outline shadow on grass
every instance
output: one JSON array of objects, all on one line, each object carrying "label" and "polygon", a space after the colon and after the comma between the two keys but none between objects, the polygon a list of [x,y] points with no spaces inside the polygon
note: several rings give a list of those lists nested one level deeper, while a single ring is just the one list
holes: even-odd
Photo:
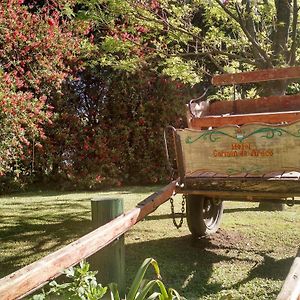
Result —
[{"label": "shadow on grass", "polygon": [[[179,238],[168,238],[138,243],[130,244],[126,246],[126,265],[128,277],[127,278],[127,287],[132,282],[133,276],[136,272],[139,264],[147,257],[153,257],[158,261],[163,279],[164,283],[169,287],[175,288],[180,294],[188,299],[196,299],[211,294],[215,294],[221,291],[223,282],[211,282],[214,265],[218,263],[228,263],[232,262],[232,257],[226,255],[226,250],[238,250],[243,251],[242,247],[236,247],[232,244],[223,246],[212,242],[208,239],[192,240],[191,236],[184,236]],[[264,261],[252,269],[246,279],[232,286],[232,288],[237,288],[255,278],[265,278],[277,280],[284,280],[293,258],[284,259],[276,261],[264,253],[266,252],[253,250],[254,253],[264,257]],[[246,258],[235,258],[235,261],[239,261],[243,264],[248,262],[254,265],[256,261],[243,256]]]},{"label": "shadow on grass", "polygon": [[[255,207],[246,207],[244,208],[228,208],[224,209],[224,213],[228,214],[232,213],[245,212],[256,211],[260,211],[260,209]],[[146,220],[159,220],[168,219],[172,219],[172,217],[171,213],[169,214],[151,215],[146,216],[145,219]],[[181,214],[179,213],[175,213],[176,217],[180,217]],[[186,217],[186,214],[184,214],[184,217]]]},{"label": "shadow on grass", "polygon": [[243,212],[258,211],[262,211],[257,207],[245,207],[243,208],[226,208],[224,209],[224,213],[232,213]]},{"label": "shadow on grass", "polygon": [[248,275],[248,277],[243,280],[232,286],[232,288],[238,288],[242,285],[256,278],[262,278],[274,280],[281,280],[283,281],[286,277],[288,273],[294,259],[294,257],[284,258],[286,259],[277,260],[270,256],[264,253],[263,257],[263,261],[254,266],[251,270]]},{"label": "shadow on grass", "polygon": [[[126,262],[127,270],[126,274],[129,274],[126,287],[132,282],[133,276],[136,272],[139,264],[147,257],[152,257],[158,261],[164,283],[169,287],[173,287],[188,299],[193,295],[205,295],[207,290],[218,292],[221,288],[219,284],[208,284],[208,281],[211,275],[213,262],[214,263],[221,260],[227,260],[227,258],[216,254],[208,249],[198,249],[194,247],[190,236],[186,236],[179,238],[169,238],[126,245]],[[188,291],[194,291],[190,296]]]},{"label": "shadow on grass", "polygon": [[37,196],[42,198],[47,197],[55,197],[75,194],[82,193],[88,193],[88,194],[92,193],[107,194],[111,193],[128,194],[139,194],[156,192],[162,188],[162,186],[125,186],[127,187],[114,188],[94,190],[63,191],[51,190],[45,190],[22,192],[17,192],[9,194],[6,194],[0,195],[0,199],[3,198],[12,197],[15,199],[26,197],[35,197]]},{"label": "shadow on grass", "polygon": [[[234,237],[224,230],[217,234],[217,238],[193,240],[190,235],[173,238],[166,238],[130,244],[126,245],[126,269],[127,282],[126,286],[129,287],[136,272],[139,266],[146,257],[153,257],[158,261],[164,282],[169,287],[173,287],[188,299],[194,299],[211,294],[216,294],[222,290],[222,281],[218,282],[210,282],[213,271],[214,265],[218,263],[231,263],[232,257],[226,255],[225,252],[219,250],[237,250],[244,251],[243,246],[237,246],[234,241],[229,240],[228,237]],[[27,251],[38,252],[42,255],[55,250],[66,243],[67,239],[75,239],[87,233],[91,228],[90,220],[84,219],[85,214],[74,213],[62,221],[54,224],[33,224],[26,220],[20,218],[17,225],[12,228],[5,228],[0,233],[1,239],[4,241],[24,241],[31,240],[30,249],[26,248],[26,252],[20,252],[17,256],[0,261],[0,276],[2,277],[20,268],[20,262],[28,255]],[[236,289],[255,278],[266,278],[276,280],[283,280],[288,272],[293,258],[283,259],[278,261],[266,254],[266,252],[253,250],[257,254],[261,255],[265,260],[253,267],[246,278],[231,287]],[[235,258],[236,261],[255,263],[255,261],[244,256],[244,258]]]},{"label": "shadow on grass", "polygon": [[[92,230],[91,222],[86,217],[86,213],[74,213],[64,216],[61,221],[57,221],[49,223],[49,220],[53,220],[53,216],[49,215],[42,215],[37,222],[36,218],[26,218],[25,216],[17,218],[13,217],[15,224],[14,226],[7,226],[0,229],[0,238],[2,246],[6,243],[10,245],[15,245],[20,248],[16,255],[5,258],[0,260],[0,278],[5,276],[13,272],[22,267],[28,256],[34,255],[38,254],[39,258],[44,256],[66,245],[66,241],[74,240],[82,236]],[[24,242],[25,246],[21,246]]]}]

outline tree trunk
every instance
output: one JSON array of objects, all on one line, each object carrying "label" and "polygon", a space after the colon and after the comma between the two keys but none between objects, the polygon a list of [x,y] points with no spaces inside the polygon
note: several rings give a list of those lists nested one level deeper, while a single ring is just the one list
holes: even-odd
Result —
[{"label": "tree trunk", "polygon": [[277,18],[275,27],[275,31],[273,37],[273,53],[274,61],[275,65],[283,62],[281,58],[285,58],[284,62],[288,62],[288,54],[287,43],[289,35],[289,31],[291,19],[291,0],[275,0],[276,14],[276,18]]},{"label": "tree trunk", "polygon": [[264,97],[273,96],[278,96],[285,95],[285,94],[288,84],[286,80],[282,80],[284,81],[274,81],[266,82],[261,84],[260,96]]}]

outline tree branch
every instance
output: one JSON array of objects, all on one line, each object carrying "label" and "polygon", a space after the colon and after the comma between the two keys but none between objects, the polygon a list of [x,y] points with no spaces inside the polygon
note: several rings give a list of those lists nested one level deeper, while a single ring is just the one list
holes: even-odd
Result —
[{"label": "tree branch", "polygon": [[242,18],[242,17],[238,11],[240,17],[235,16],[220,0],[214,0],[224,11],[224,12],[239,24],[242,30],[251,44],[252,44],[253,48],[257,50],[261,58],[266,64],[266,65],[271,68],[273,67],[273,65],[270,59],[267,54],[260,46],[257,42],[251,35],[247,29],[244,21]]},{"label": "tree branch", "polygon": [[[204,56],[209,54],[212,55],[223,55],[228,57],[229,58],[236,59],[241,61],[252,65],[256,65],[255,62],[243,56],[232,53],[230,53],[223,51],[219,50],[211,45],[207,44],[206,45],[207,47],[211,49],[212,50],[207,52],[193,53],[187,53],[179,55],[181,56]],[[203,42],[203,39],[196,35],[180,27],[177,27],[171,24],[165,19],[158,15],[155,15],[160,19],[151,19],[147,17],[140,15],[139,16],[150,21],[158,22],[165,25],[166,27],[171,28],[175,31],[176,31],[189,35],[197,41]]]},{"label": "tree branch", "polygon": [[[223,55],[229,57],[227,58],[236,59],[242,62],[250,64],[257,67],[261,66],[261,62],[256,62],[249,59],[240,55],[233,53],[229,53],[225,51],[222,51],[209,44],[206,44],[206,47],[208,47],[209,51],[202,52],[198,53],[190,53],[180,54],[180,56],[184,56],[188,57],[189,56],[200,57],[207,56],[216,67],[220,70],[224,70],[213,56],[214,55]],[[148,21],[158,23],[163,25],[170,30],[171,29],[178,32],[185,34],[191,37],[196,41],[203,43],[204,39],[195,34],[181,27],[177,27],[170,23],[167,19],[160,15],[156,13],[156,18],[151,18],[142,14],[142,13],[137,10],[136,9],[135,13],[138,18]],[[242,20],[241,21],[233,14],[229,11],[230,16],[235,19],[235,21],[241,24]],[[255,40],[252,38],[253,42],[257,44]],[[264,51],[258,46],[261,51]],[[219,4],[223,6],[221,2]],[[219,2],[218,0],[215,1]]]},{"label": "tree branch", "polygon": [[216,60],[211,54],[206,55],[208,56],[208,57],[211,61],[217,68],[221,73],[227,73],[224,69]]},{"label": "tree branch", "polygon": [[297,39],[297,32],[298,14],[299,9],[298,7],[297,0],[293,0],[293,16],[292,31],[291,40],[292,38],[292,43],[289,55],[289,59],[288,61],[289,65],[294,65],[296,60],[296,52],[298,44]]},{"label": "tree branch", "polygon": [[[253,19],[251,15],[251,6],[249,1],[247,0],[243,0],[242,3],[242,4],[246,6],[246,15],[243,21],[243,18],[240,6],[239,6],[238,2],[235,3],[235,7],[239,17],[241,23],[243,23],[246,29],[249,33],[252,38],[256,41],[257,37],[256,36],[256,32],[255,25]],[[253,54],[255,59],[258,63],[257,64],[258,68],[261,68],[261,55],[259,51],[255,48],[253,48]]]},{"label": "tree branch", "polygon": [[277,19],[276,22],[276,30],[274,34],[273,41],[273,48],[274,58],[278,60],[280,63],[280,59],[283,55],[284,56],[287,63],[288,58],[287,43],[289,34],[290,20],[291,9],[290,0],[275,0],[276,14]]},{"label": "tree branch", "polygon": [[243,56],[237,54],[225,52],[226,51],[222,51],[215,49],[214,50],[205,52],[201,52],[195,53],[196,52],[189,53],[185,53],[179,54],[179,56],[184,57],[202,57],[208,55],[223,55],[228,57],[229,58],[238,60],[241,62],[246,63],[251,65],[256,66],[256,63],[252,60]]}]

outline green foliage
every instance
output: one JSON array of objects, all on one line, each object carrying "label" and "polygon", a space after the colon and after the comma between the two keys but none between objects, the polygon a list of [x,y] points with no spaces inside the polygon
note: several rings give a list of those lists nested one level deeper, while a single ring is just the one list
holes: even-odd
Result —
[{"label": "green foliage", "polygon": [[[97,23],[103,37],[97,44],[101,53],[101,62],[118,68],[117,61],[123,61],[119,69],[135,72],[139,66],[143,65],[169,76],[193,84],[206,80],[206,74],[213,74],[217,71],[224,72],[229,69],[240,71],[258,68],[270,68],[278,66],[295,65],[299,59],[298,46],[300,37],[297,26],[298,16],[298,4],[295,0],[292,5],[286,1],[250,1],[240,0],[236,1],[206,0],[181,1],[161,0],[141,1],[109,0],[103,0],[100,7],[89,4],[88,9],[91,18]],[[103,18],[95,18],[97,10]],[[124,69],[125,61],[129,62]],[[81,0],[84,4],[88,1]]]},{"label": "green foliage", "polygon": [[[162,182],[168,178],[165,163],[162,141],[162,128],[168,124],[181,127],[185,100],[182,87],[178,87],[180,82],[191,85],[210,81],[212,75],[217,73],[247,71],[258,68],[267,68],[299,64],[298,2],[294,1],[291,5],[286,1],[244,1],[197,0],[189,1],[154,0],[147,1],[103,0],[99,1],[75,0],[53,0],[53,6],[42,5],[29,8],[25,2],[17,0],[4,1],[12,5],[1,5],[0,24],[0,43],[3,49],[0,53],[0,117],[1,123],[0,136],[3,142],[0,146],[0,176],[5,174],[19,181],[31,179],[50,181],[54,179],[81,187],[97,188],[109,184]],[[237,90],[236,97],[277,94],[298,92],[298,85],[272,84],[261,86],[248,86]],[[232,91],[228,88],[212,91],[211,99],[231,99]],[[83,72],[84,61],[89,68]]]},{"label": "green foliage", "polygon": [[[48,181],[56,180],[56,187],[65,187],[69,184],[78,188],[100,188],[104,186],[141,183],[150,184],[168,181],[170,176],[166,163],[163,136],[163,129],[170,124],[177,127],[182,126],[185,110],[184,85],[174,82],[164,77],[157,78],[154,73],[144,72],[137,76],[113,75],[102,69],[96,72],[86,70],[81,76],[81,80],[76,83],[72,82],[65,88],[64,93],[68,100],[58,101],[56,109],[57,116],[53,124],[46,133],[49,138],[45,139],[42,150],[36,149],[35,158],[35,171],[38,177]],[[45,176],[44,171],[49,170]]]},{"label": "green foliage", "polygon": [[287,91],[288,94],[298,94],[300,91],[300,83],[298,82],[294,83],[293,83],[288,86]]},{"label": "green foliage", "polygon": [[[171,288],[167,290],[164,284],[161,279],[158,263],[152,258],[146,258],[140,267],[125,298],[125,299],[130,300],[143,300],[147,299],[171,300],[179,300],[184,298],[180,297],[177,291]],[[157,278],[153,280],[147,281],[144,280],[145,273],[150,265],[153,267]],[[110,295],[112,300],[119,300],[120,296],[116,284],[110,284]]]},{"label": "green foliage", "polygon": [[32,298],[32,300],[36,300],[51,299],[51,296],[58,296],[62,299],[69,300],[95,300],[100,299],[106,294],[107,288],[97,283],[95,275],[98,272],[93,272],[89,270],[90,267],[88,263],[82,261],[78,267],[72,267],[64,271],[64,273],[69,280],[67,283],[59,284],[55,281],[53,281],[49,284],[50,290],[41,294],[35,295]]},{"label": "green foliage", "polygon": [[62,0],[47,2],[39,5],[34,1],[30,5],[21,0],[4,0],[0,7],[0,120],[1,124],[0,133],[1,140],[0,149],[0,176],[7,175],[19,180],[21,175],[27,176],[31,172],[27,169],[32,156],[32,148],[40,146],[40,142],[45,136],[44,126],[51,126],[51,119],[53,115],[53,108],[50,104],[53,95],[61,93],[62,82],[82,66],[81,59],[86,53],[82,46],[82,42],[86,39],[85,35],[89,28],[89,22],[79,22],[75,24],[72,20],[64,20],[64,4],[67,4],[69,10],[76,5],[74,1]]},{"label": "green foliage", "polygon": [[194,68],[195,62],[191,61],[186,62],[184,61],[179,57],[172,57],[166,59],[163,71],[162,73],[170,77],[174,80],[180,80],[185,83],[189,83],[193,85],[200,81],[201,79],[199,75],[195,72]]},{"label": "green foliage", "polygon": [[[65,271],[64,273],[70,282],[59,284],[55,281],[53,281],[49,284],[50,288],[48,292],[43,291],[43,293],[35,295],[30,299],[35,300],[39,300],[50,299],[54,296],[59,296],[59,298],[69,300],[95,300],[102,299],[107,292],[107,287],[103,287],[102,285],[97,283],[95,276],[96,272],[89,271],[90,265],[85,262],[81,262],[79,266],[74,268],[72,267]],[[170,288],[167,290],[164,284],[161,280],[159,268],[157,262],[151,258],[147,258],[141,265],[125,298],[128,300],[143,300],[147,299],[172,300],[178,300],[182,299],[176,290]],[[111,283],[109,286],[109,296],[111,300],[121,300],[118,289],[117,284]],[[157,279],[148,281],[144,279],[146,271],[151,264],[153,266]]]}]

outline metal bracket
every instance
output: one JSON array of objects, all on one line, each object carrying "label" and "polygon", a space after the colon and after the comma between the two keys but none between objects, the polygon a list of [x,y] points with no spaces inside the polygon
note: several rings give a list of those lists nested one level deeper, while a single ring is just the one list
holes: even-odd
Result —
[{"label": "metal bracket", "polygon": [[286,198],[286,205],[290,207],[294,206],[295,205],[295,201],[294,197],[290,197]]},{"label": "metal bracket", "polygon": [[172,126],[168,125],[170,126],[165,127],[164,132],[164,138],[165,150],[167,162],[168,168],[169,169],[171,174],[171,178],[173,179],[176,171],[178,170],[173,167],[174,165],[174,163],[172,163],[169,149],[167,139],[167,131],[170,130],[171,130],[172,135],[173,139],[173,143],[175,146],[174,136],[176,132],[176,129]]},{"label": "metal bracket", "polygon": [[189,111],[192,117],[196,118],[197,117],[192,110],[191,107],[193,103],[197,103],[201,101],[205,96],[207,93],[209,89],[210,88],[206,88],[202,95],[197,98],[191,99],[188,104]]}]

